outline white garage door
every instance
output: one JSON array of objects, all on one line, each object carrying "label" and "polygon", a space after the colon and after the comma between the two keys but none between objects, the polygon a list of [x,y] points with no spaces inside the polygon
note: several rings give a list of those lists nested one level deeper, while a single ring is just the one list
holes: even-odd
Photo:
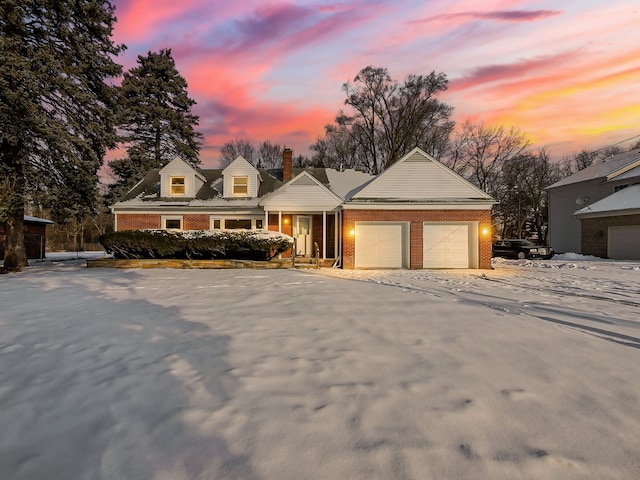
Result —
[{"label": "white garage door", "polygon": [[608,257],[612,259],[632,260],[636,260],[640,259],[640,226],[617,226],[608,228]]},{"label": "white garage door", "polygon": [[469,268],[469,224],[433,224],[425,223],[423,229],[423,268]]},{"label": "white garage door", "polygon": [[355,229],[355,268],[404,268],[403,258],[404,246],[404,225],[400,223],[357,223]]}]

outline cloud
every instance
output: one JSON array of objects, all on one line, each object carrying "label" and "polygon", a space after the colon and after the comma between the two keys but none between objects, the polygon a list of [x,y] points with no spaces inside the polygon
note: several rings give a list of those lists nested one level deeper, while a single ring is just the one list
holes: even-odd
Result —
[{"label": "cloud", "polygon": [[556,71],[561,66],[575,59],[578,54],[577,52],[568,52],[555,55],[542,56],[510,64],[498,64],[482,66],[472,70],[461,78],[450,81],[449,86],[449,90],[462,90],[476,87],[485,84],[495,82],[511,80],[522,77],[533,72],[539,73],[551,69]]},{"label": "cloud", "polygon": [[468,18],[474,20],[491,20],[503,22],[530,22],[558,15],[564,12],[556,10],[497,10],[487,12],[473,11],[445,14],[438,15],[422,19],[410,21],[409,23],[425,23],[444,20],[455,20]]},{"label": "cloud", "polygon": [[310,8],[293,5],[280,4],[278,5],[270,5],[259,7],[248,17],[234,21],[235,28],[234,37],[241,39],[241,43],[248,46],[261,45],[265,43],[270,43],[284,36],[287,36],[299,30],[300,26],[313,19],[315,11]]},{"label": "cloud", "polygon": [[116,7],[116,14],[118,21],[116,25],[116,32],[120,41],[129,42],[144,38],[152,34],[159,25],[170,21],[175,24],[179,22],[182,17],[188,14],[190,10],[198,7],[199,0],[184,0],[177,2],[174,0],[136,0],[128,2],[121,0],[114,2]]},{"label": "cloud", "polygon": [[223,144],[236,138],[249,138],[254,144],[266,140],[293,148],[295,154],[307,155],[309,146],[314,143],[323,130],[324,125],[332,120],[336,112],[322,107],[304,106],[274,102],[259,102],[237,106],[233,98],[225,98],[221,97],[200,105],[200,109],[208,113],[207,118],[201,122],[200,129],[206,140],[206,145],[201,152],[202,162],[208,165],[215,165],[219,157],[219,150]]}]

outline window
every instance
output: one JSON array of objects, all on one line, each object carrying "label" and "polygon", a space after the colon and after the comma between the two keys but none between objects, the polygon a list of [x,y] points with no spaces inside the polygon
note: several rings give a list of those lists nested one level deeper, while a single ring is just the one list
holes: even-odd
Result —
[{"label": "window", "polygon": [[258,229],[262,229],[264,224],[264,220],[260,218],[260,219],[253,218],[228,219],[211,216],[210,219],[210,230],[231,229],[245,229],[249,230]]},{"label": "window", "polygon": [[248,179],[247,175],[242,177],[233,177],[233,195],[248,195]]},{"label": "window", "polygon": [[251,229],[251,219],[225,219],[225,229]]},{"label": "window", "polygon": [[182,230],[182,216],[166,216],[162,218],[163,228],[166,229],[171,229]]},{"label": "window", "polygon": [[185,195],[185,177],[170,177],[170,195]]}]

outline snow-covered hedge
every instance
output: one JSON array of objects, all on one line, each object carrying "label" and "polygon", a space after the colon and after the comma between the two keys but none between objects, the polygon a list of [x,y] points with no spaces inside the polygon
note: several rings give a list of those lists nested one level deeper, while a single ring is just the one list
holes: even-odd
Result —
[{"label": "snow-covered hedge", "polygon": [[218,230],[196,231],[148,230],[129,230],[109,233],[100,237],[100,242],[107,253],[112,254],[114,258],[129,259],[152,258],[209,259],[234,259],[267,260],[290,249],[293,244],[293,238],[282,233],[265,230]]}]

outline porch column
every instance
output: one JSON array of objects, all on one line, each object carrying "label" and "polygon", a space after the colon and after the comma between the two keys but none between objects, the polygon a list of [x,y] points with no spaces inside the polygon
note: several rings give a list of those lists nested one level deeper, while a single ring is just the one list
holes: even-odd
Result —
[{"label": "porch column", "polygon": [[323,240],[322,244],[323,244],[322,258],[326,260],[326,249],[327,237],[326,224],[327,222],[326,211],[323,210]]},{"label": "porch column", "polygon": [[278,212],[278,230],[281,234],[282,232],[282,212],[280,209]]},{"label": "porch column", "polygon": [[265,212],[264,228],[265,230],[269,230],[269,213],[266,209]]}]

